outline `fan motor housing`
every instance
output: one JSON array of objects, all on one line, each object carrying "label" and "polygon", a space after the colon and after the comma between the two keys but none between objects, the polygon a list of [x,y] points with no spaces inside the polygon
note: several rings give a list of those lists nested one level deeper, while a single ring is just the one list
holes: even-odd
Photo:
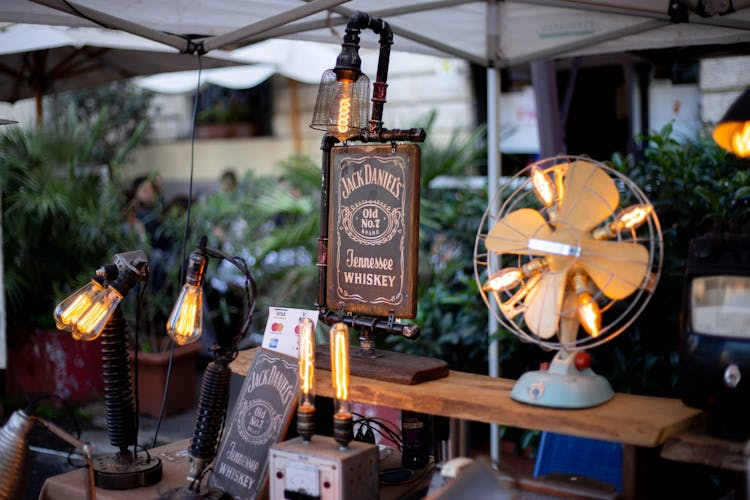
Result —
[{"label": "fan motor housing", "polygon": [[[747,320],[750,316],[750,238],[730,235],[708,235],[691,240],[686,269],[683,303],[678,392],[686,405],[708,410],[708,432],[719,437],[744,440],[750,436],[750,410],[747,403],[750,398],[750,324]],[[698,304],[702,300],[711,304],[722,303],[719,308],[704,307],[706,314]]]}]

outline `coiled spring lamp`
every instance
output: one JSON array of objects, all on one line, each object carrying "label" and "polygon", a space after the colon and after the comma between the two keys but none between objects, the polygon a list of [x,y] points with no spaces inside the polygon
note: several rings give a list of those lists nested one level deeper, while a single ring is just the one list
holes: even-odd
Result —
[{"label": "coiled spring lamp", "polygon": [[114,454],[95,457],[93,463],[94,480],[97,486],[106,489],[128,489],[156,484],[162,477],[162,465],[160,459],[151,457],[147,451],[139,454],[137,442],[137,417],[135,409],[129,357],[129,340],[127,323],[120,306],[122,299],[137,282],[145,282],[148,275],[148,262],[144,252],[138,250],[114,255],[113,262],[97,270],[94,278],[85,286],[58,304],[54,311],[54,317],[58,329],[70,332],[76,339],[89,341],[101,337],[106,419],[110,444],[120,450]]},{"label": "coiled spring lamp", "polygon": [[201,491],[201,484],[215,457],[224,425],[228,405],[231,374],[230,363],[236,358],[238,351],[237,346],[252,322],[257,294],[255,280],[241,257],[230,256],[218,250],[205,247],[207,238],[203,237],[197,249],[189,255],[185,283],[167,322],[167,332],[176,344],[183,345],[198,341],[202,331],[203,283],[209,257],[226,260],[236,267],[245,277],[245,289],[249,304],[246,316],[238,331],[230,336],[217,334],[217,342],[211,348],[213,359],[207,366],[203,376],[193,436],[188,451],[190,458],[190,468],[186,486],[171,490],[160,497],[172,499],[183,498],[219,499],[224,492],[211,488]]}]

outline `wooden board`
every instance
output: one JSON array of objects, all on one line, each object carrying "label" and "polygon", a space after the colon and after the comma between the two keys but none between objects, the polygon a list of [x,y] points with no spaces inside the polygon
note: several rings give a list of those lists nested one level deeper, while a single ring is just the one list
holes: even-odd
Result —
[{"label": "wooden board", "polygon": [[746,467],[745,442],[741,441],[732,441],[718,438],[706,434],[703,428],[695,428],[672,437],[665,443],[661,451],[661,456],[667,459],[682,462],[699,464],[739,472],[744,472]]},{"label": "wooden board", "polygon": [[419,180],[421,149],[417,144],[336,146],[330,153],[331,157],[326,294],[327,309],[377,317],[415,318],[416,313],[419,224]]},{"label": "wooden board", "polygon": [[[413,385],[449,376],[449,368],[447,362],[442,360],[376,349],[376,353],[383,356],[375,358],[364,358],[356,356],[362,349],[358,346],[350,346],[350,375],[375,380],[387,381],[392,383]],[[330,372],[331,362],[329,345],[316,345],[316,353],[315,368]]]},{"label": "wooden board", "polygon": [[[415,385],[406,385],[352,376],[350,387],[351,400],[359,402],[423,412],[453,418],[548,431],[649,447],[659,446],[669,438],[697,424],[702,419],[703,411],[685,406],[679,399],[652,397],[617,393],[609,402],[594,408],[575,410],[550,409],[522,404],[511,399],[510,392],[516,381],[454,371],[450,371],[448,377]],[[333,395],[329,372],[321,370],[316,376],[316,394],[328,397]],[[233,372],[245,375],[255,350],[242,351],[232,365]]]}]

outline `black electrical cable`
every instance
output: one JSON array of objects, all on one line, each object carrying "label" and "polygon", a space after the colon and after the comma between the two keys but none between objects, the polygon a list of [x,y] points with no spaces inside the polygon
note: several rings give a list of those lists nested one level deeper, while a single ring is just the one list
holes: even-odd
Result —
[{"label": "black electrical cable", "polygon": [[[353,422],[356,424],[366,425],[370,429],[379,434],[383,437],[393,442],[401,452],[402,449],[402,438],[399,432],[392,430],[396,427],[394,423],[378,417],[368,417],[355,412],[351,412],[358,419]],[[378,427],[374,427],[370,424],[376,424]]]},{"label": "black electrical cable", "polygon": [[[189,236],[190,221],[193,195],[196,127],[200,90],[202,70],[202,59],[200,54],[197,55],[198,67],[198,71],[194,102],[192,113],[190,155],[188,198],[187,202],[185,226],[182,243],[181,256],[181,262],[183,263],[181,267],[178,287],[183,284],[187,257],[187,243]],[[168,394],[174,355],[176,345],[172,340],[171,344],[164,391],[158,420],[155,429],[151,448],[156,447],[158,435],[163,418],[166,405],[166,399]]]}]

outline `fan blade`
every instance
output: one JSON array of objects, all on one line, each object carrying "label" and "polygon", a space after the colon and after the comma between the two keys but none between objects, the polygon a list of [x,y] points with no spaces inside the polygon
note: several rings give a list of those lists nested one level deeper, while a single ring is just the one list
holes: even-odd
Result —
[{"label": "fan blade", "polygon": [[642,244],[626,242],[592,240],[582,242],[581,260],[586,272],[608,299],[619,300],[630,295],[642,285],[648,272],[649,252]]},{"label": "fan blade", "polygon": [[557,220],[571,225],[581,231],[589,231],[610,216],[619,203],[619,195],[615,183],[606,172],[594,163],[579,159],[575,161],[567,171],[564,186],[564,198],[557,215]]},{"label": "fan blade", "polygon": [[524,318],[529,329],[540,338],[545,339],[551,338],[557,332],[566,282],[566,272],[546,272],[538,283],[528,294],[524,302],[527,308],[524,314]]},{"label": "fan blade", "polygon": [[485,244],[487,249],[500,254],[505,253],[524,254],[529,252],[528,246],[530,237],[549,238],[552,233],[543,216],[536,210],[524,208],[510,213],[498,221],[487,235]]},{"label": "fan blade", "polygon": [[565,349],[572,350],[575,344],[579,327],[579,321],[576,313],[577,303],[577,297],[575,291],[570,290],[565,293],[562,307],[563,313],[560,320],[560,332],[559,336],[560,342]]}]

